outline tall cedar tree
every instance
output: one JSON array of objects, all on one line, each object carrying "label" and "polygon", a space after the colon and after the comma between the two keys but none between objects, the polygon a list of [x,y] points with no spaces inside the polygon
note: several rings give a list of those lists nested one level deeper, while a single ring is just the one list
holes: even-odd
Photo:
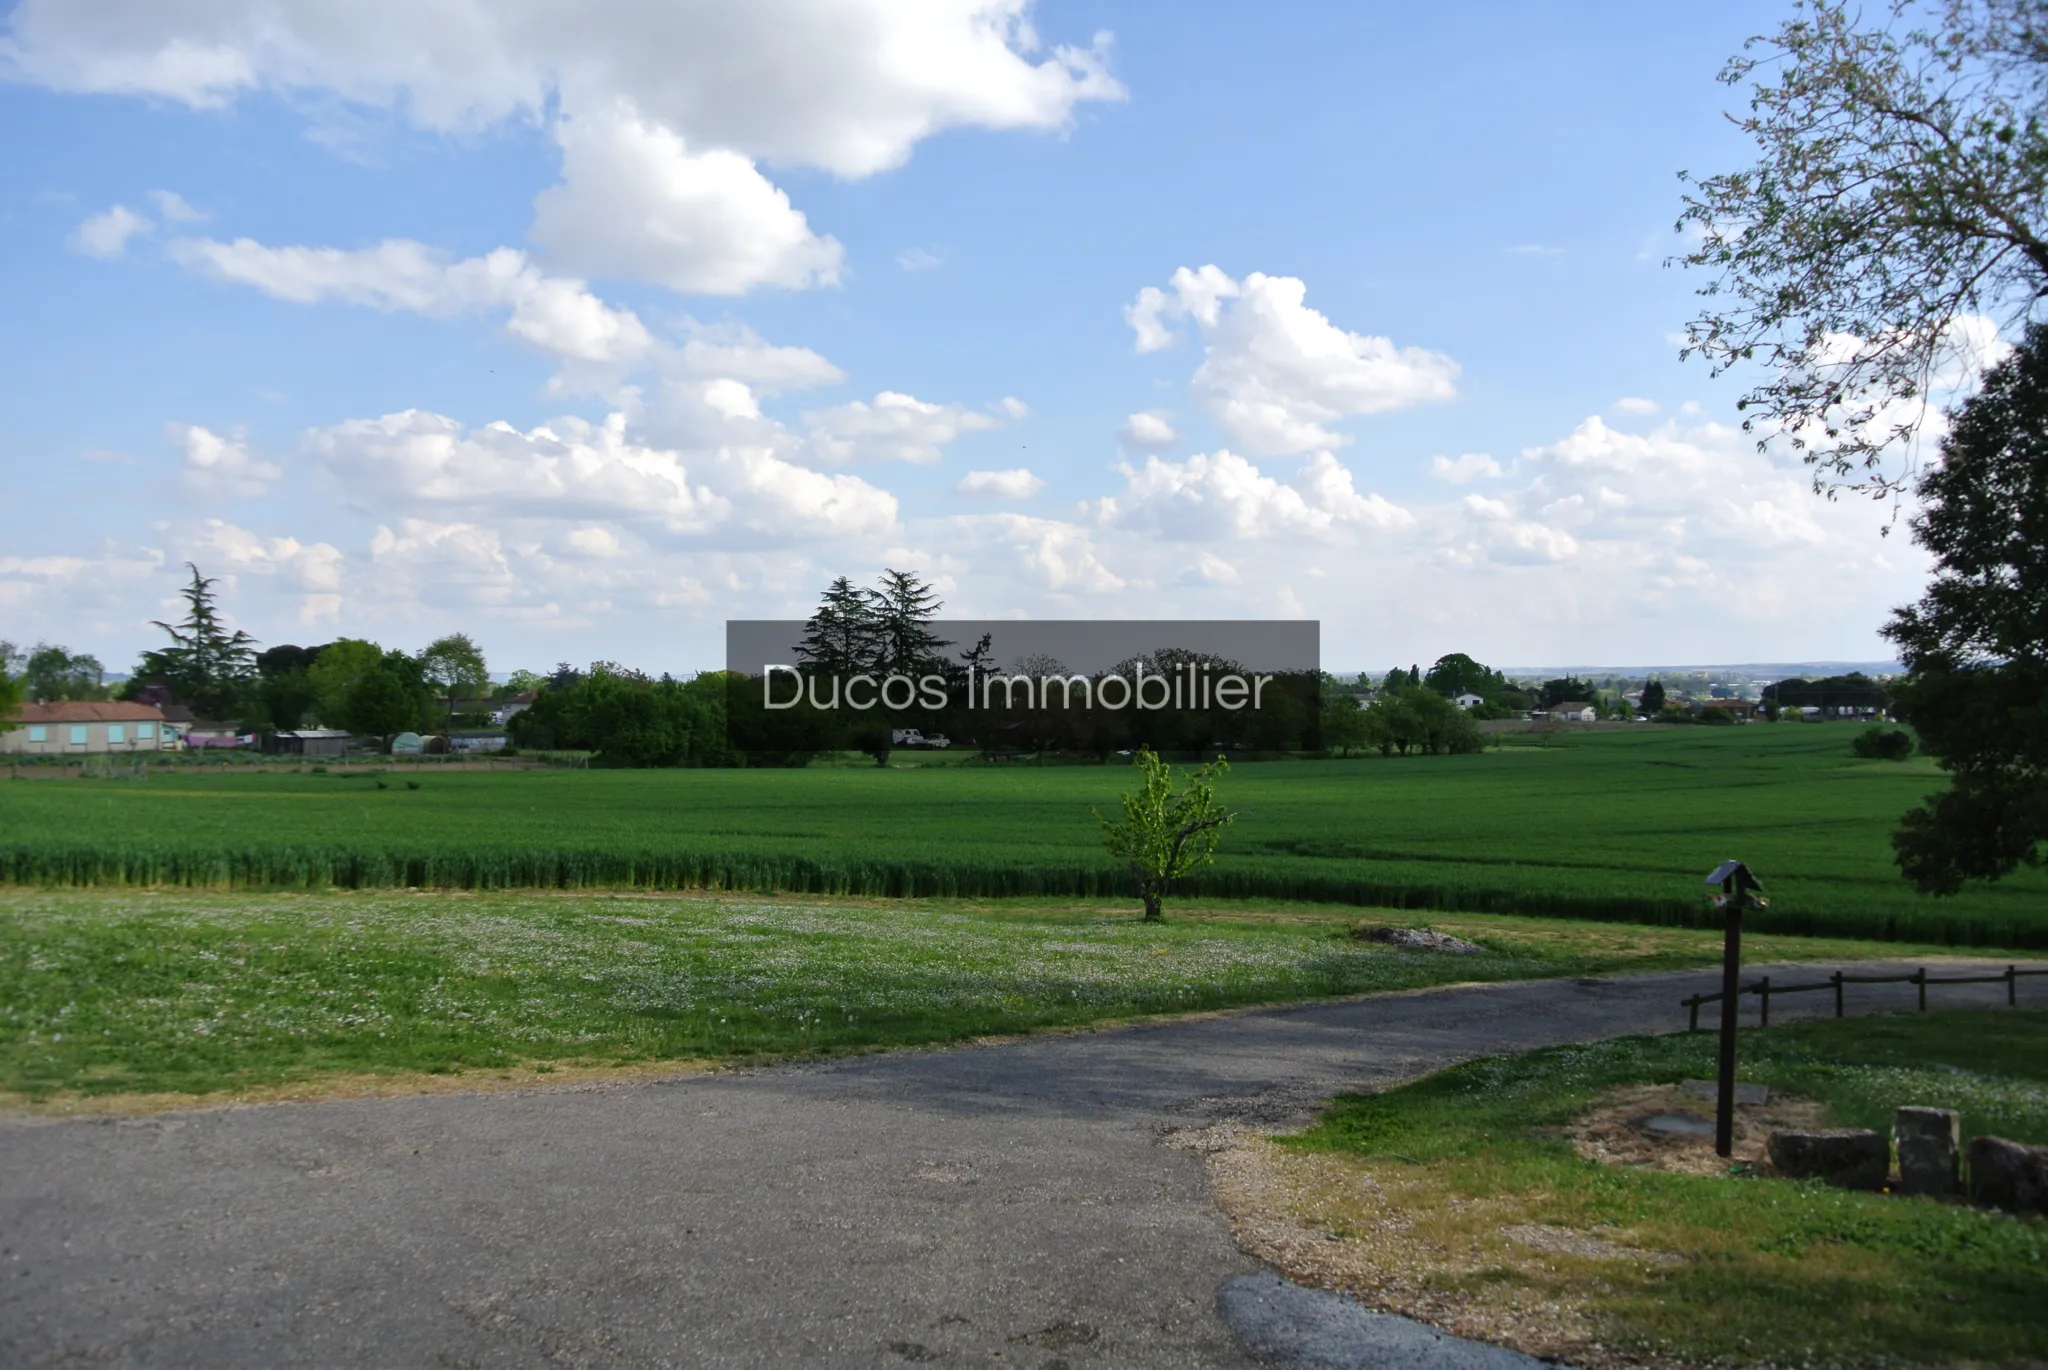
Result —
[{"label": "tall cedar tree", "polygon": [[1918,485],[1924,511],[1913,520],[1914,537],[1936,557],[1934,578],[1920,601],[1897,611],[1883,633],[1898,645],[1911,675],[1898,696],[1898,709],[1919,733],[1920,744],[1952,775],[1949,789],[1905,816],[1892,839],[1902,871],[1925,893],[1955,893],[1967,879],[1999,879],[2022,863],[2039,864],[2048,834],[2048,327],[2035,325],[2016,352],[1987,375],[1982,391],[1959,407],[1942,446],[1942,460]]},{"label": "tall cedar tree", "polygon": [[797,658],[817,674],[844,676],[873,668],[879,655],[879,630],[877,596],[854,585],[846,576],[840,576],[826,589],[821,604],[807,622],[804,636],[797,650]]},{"label": "tall cedar tree", "polygon": [[172,646],[144,653],[136,675],[168,684],[177,698],[190,704],[201,716],[228,718],[240,708],[247,683],[254,672],[253,637],[239,629],[229,633],[222,625],[216,605],[216,579],[204,577],[195,565],[187,562],[192,581],[181,593],[189,609],[179,624],[151,621],[171,637]]}]

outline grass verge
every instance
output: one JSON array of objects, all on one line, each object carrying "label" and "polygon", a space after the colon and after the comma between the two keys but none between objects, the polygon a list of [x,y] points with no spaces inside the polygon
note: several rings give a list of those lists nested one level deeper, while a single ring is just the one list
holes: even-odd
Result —
[{"label": "grass verge", "polygon": [[[939,1042],[1143,1016],[1468,981],[1665,969],[1712,963],[1718,939],[1693,930],[1470,915],[1431,921],[1488,948],[1479,957],[1400,953],[1349,939],[1358,912],[1313,905],[1176,904],[1166,925],[1143,927],[1124,901],[953,902],[641,894],[352,892],[322,894],[0,890],[0,1093],[46,1106],[61,1098],[219,1093],[287,1097],[326,1079],[353,1090],[363,1076],[417,1077],[713,1062]],[[1911,953],[1897,944],[1761,936],[1750,941],[1754,959]]]},{"label": "grass verge", "polygon": [[[1852,1193],[1774,1179],[1677,1174],[1607,1165],[1574,1153],[1561,1129],[1617,1090],[1712,1075],[1713,1038],[1706,1034],[1617,1041],[1474,1062],[1377,1095],[1340,1098],[1314,1129],[1278,1144],[1245,1148],[1217,1160],[1219,1193],[1251,1246],[1296,1272],[1461,1331],[1582,1364],[2037,1364],[2048,1339],[2048,1223],[1931,1200]],[[1743,1034],[1743,1077],[1819,1103],[1830,1124],[1888,1129],[1892,1108],[1907,1102],[1960,1109],[1966,1131],[2048,1143],[2048,1012],[2023,1009],[1805,1023]]]}]

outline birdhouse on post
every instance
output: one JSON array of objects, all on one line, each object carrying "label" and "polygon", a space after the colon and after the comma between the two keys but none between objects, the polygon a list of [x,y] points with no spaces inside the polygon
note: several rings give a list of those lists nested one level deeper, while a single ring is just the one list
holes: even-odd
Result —
[{"label": "birdhouse on post", "polygon": [[1735,1077],[1736,1035],[1740,991],[1739,980],[1742,915],[1745,910],[1766,908],[1767,904],[1759,895],[1762,887],[1743,862],[1732,859],[1723,862],[1707,876],[1706,884],[1719,887],[1721,892],[1710,899],[1724,911],[1725,921],[1715,1143],[1717,1154],[1727,1159],[1732,1153]]}]

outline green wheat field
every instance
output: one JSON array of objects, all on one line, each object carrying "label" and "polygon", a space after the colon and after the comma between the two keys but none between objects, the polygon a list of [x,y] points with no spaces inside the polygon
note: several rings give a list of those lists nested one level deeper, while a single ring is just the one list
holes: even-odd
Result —
[{"label": "green wheat field", "polygon": [[[147,779],[0,782],[0,884],[89,887],[731,889],[891,897],[1104,897],[1122,892],[1125,877],[1102,852],[1092,808],[1112,811],[1130,773],[1119,765],[931,765],[908,753],[897,766],[776,770],[401,772],[375,778],[356,766],[323,774],[203,768],[153,771]],[[1859,761],[1849,751],[1856,724],[1786,724],[1720,729],[1664,729],[1515,738],[1479,756],[1271,762],[1236,766],[1221,793],[1240,813],[1215,864],[1184,884],[1190,898],[1305,901],[1418,910],[1515,913],[1682,925],[1714,922],[1700,880],[1723,857],[1740,856],[1760,874],[1773,905],[1753,923],[1759,930],[2013,948],[2048,947],[2048,875],[2035,869],[1947,900],[1918,896],[1898,876],[1886,838],[1899,815],[1944,783],[1932,762]]]}]

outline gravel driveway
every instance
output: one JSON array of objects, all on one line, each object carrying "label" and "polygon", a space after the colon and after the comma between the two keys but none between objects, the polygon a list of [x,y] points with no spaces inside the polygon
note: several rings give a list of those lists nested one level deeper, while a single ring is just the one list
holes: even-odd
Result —
[{"label": "gravel driveway", "polygon": [[[0,1122],[0,1365],[462,1367],[847,1366],[1199,1367],[1255,1364],[1218,1311],[1218,1289],[1260,1267],[1236,1249],[1207,1195],[1200,1156],[1167,1144],[1177,1132],[1231,1120],[1286,1127],[1339,1089],[1379,1086],[1478,1055],[1685,1026],[1680,996],[1715,985],[1712,972],[1458,987],[740,1073],[521,1091],[252,1106],[111,1120]],[[1936,1006],[2004,1003],[2002,985],[1935,990]],[[1852,990],[1854,1008],[1910,1007],[1909,987]],[[1825,994],[1773,1003],[1775,1018],[1833,1009]],[[2022,982],[2022,1003],[2048,1003],[2048,978]],[[1790,979],[1796,967],[1751,967]]]}]

